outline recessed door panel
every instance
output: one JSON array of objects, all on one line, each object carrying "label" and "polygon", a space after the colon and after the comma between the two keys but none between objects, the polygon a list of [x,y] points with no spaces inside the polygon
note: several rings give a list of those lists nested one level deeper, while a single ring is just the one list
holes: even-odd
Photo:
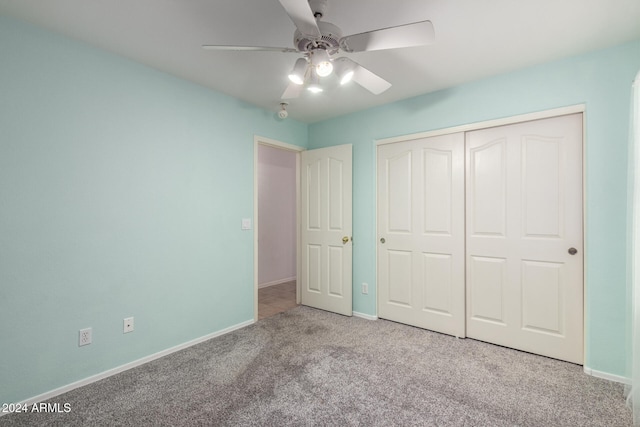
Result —
[{"label": "recessed door panel", "polygon": [[424,286],[422,292],[423,298],[422,309],[440,315],[452,316],[452,256],[449,254],[444,254],[422,253],[423,282]]},{"label": "recessed door panel", "polygon": [[328,158],[329,166],[329,194],[327,200],[328,200],[329,218],[329,229],[333,231],[341,231],[344,227],[344,220],[343,216],[345,211],[343,206],[344,198],[342,193],[344,188],[343,177],[344,172],[342,159]]},{"label": "recessed door panel", "polygon": [[470,185],[468,189],[470,196],[470,210],[467,214],[471,216],[470,226],[472,234],[501,237],[505,237],[506,229],[506,138],[500,138],[495,140],[491,140],[479,146],[470,149]]},{"label": "recessed door panel", "polygon": [[468,267],[470,272],[470,279],[468,283],[470,290],[470,299],[469,303],[471,316],[474,320],[491,322],[499,324],[504,324],[504,300],[503,296],[506,278],[506,259],[502,258],[494,258],[475,256],[469,258],[470,263]]},{"label": "recessed door panel", "polygon": [[412,183],[411,179],[412,155],[411,151],[407,150],[387,160],[386,188],[391,188],[394,190],[388,194],[387,202],[384,208],[388,211],[387,233],[411,233],[412,229]]},{"label": "recessed door panel", "polygon": [[562,264],[549,262],[531,261],[523,260],[522,265],[522,328],[529,331],[562,336],[564,327],[563,323],[564,315],[563,310],[565,305],[563,299],[564,287],[562,271]]},{"label": "recessed door panel", "polygon": [[307,217],[306,225],[309,230],[321,230],[321,216],[320,185],[321,181],[320,172],[320,159],[306,165],[306,186],[305,191],[309,196],[307,199],[306,209]]},{"label": "recessed door panel", "polygon": [[408,307],[412,306],[412,251],[387,250],[388,264],[388,276],[390,281],[396,285],[389,288],[388,297],[388,302],[394,304]]},{"label": "recessed door panel", "polygon": [[330,276],[329,285],[329,290],[328,292],[330,296],[336,296],[341,297],[345,294],[343,273],[344,269],[343,261],[344,263],[344,248],[340,246],[329,246],[328,249],[329,252],[328,257],[328,270],[327,274]]},{"label": "recessed door panel", "polygon": [[322,249],[320,245],[307,245],[306,262],[307,266],[306,285],[308,292],[319,293],[321,292],[321,251]]},{"label": "recessed door panel", "polygon": [[545,238],[560,238],[563,215],[561,202],[564,196],[563,180],[561,178],[564,172],[561,157],[563,138],[545,138],[535,135],[525,135],[522,139],[522,148],[523,168],[522,172],[523,212],[524,235],[528,237]]},{"label": "recessed door panel", "polygon": [[453,184],[452,179],[452,153],[449,151],[442,151],[427,148],[423,150],[424,190],[423,206],[422,209],[424,213],[424,233],[432,234],[451,235],[452,215]]}]

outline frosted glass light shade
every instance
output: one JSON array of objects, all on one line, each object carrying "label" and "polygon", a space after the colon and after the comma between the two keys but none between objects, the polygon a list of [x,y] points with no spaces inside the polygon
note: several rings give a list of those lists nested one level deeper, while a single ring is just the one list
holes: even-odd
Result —
[{"label": "frosted glass light shade", "polygon": [[300,85],[304,84],[304,79],[306,71],[308,64],[306,58],[299,58],[296,62],[292,70],[288,76],[289,80],[295,84]]},{"label": "frosted glass light shade", "polygon": [[321,77],[325,77],[331,74],[333,70],[333,65],[328,61],[322,61],[324,62],[320,62],[316,67],[316,70],[317,74]]},{"label": "frosted glass light shade", "polygon": [[316,49],[309,53],[311,54],[312,64],[315,68],[317,75],[321,77],[325,77],[331,74],[333,70],[333,65],[329,56],[326,50],[322,49]]},{"label": "frosted glass light shade", "polygon": [[354,75],[355,71],[355,64],[350,61],[348,61],[344,58],[341,58],[341,60],[336,61],[336,67],[335,65],[336,74],[338,78],[340,85],[344,85],[351,81]]}]

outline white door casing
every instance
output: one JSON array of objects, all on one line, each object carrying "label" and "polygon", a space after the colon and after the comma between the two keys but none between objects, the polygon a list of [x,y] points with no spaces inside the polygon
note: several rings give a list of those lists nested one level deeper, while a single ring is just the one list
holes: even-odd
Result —
[{"label": "white door casing", "polygon": [[464,132],[378,146],[377,154],[378,228],[378,313],[380,317],[460,337],[465,337],[464,168]]},{"label": "white door casing", "polygon": [[[467,318],[467,336],[473,338],[576,363],[583,364],[583,289],[582,160],[582,113],[468,132],[466,136]],[[575,248],[578,252],[571,256],[569,248]]]},{"label": "white door casing", "polygon": [[352,314],[352,147],[350,144],[305,151],[301,155],[301,255],[300,289],[302,304],[348,316]]}]

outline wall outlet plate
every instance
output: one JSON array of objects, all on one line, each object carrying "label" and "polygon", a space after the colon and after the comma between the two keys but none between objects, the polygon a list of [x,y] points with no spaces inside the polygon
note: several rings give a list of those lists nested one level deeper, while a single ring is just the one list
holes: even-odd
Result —
[{"label": "wall outlet plate", "polygon": [[78,346],[83,346],[88,345],[92,343],[92,328],[84,328],[86,329],[81,329],[79,332],[79,337]]},{"label": "wall outlet plate", "polygon": [[123,320],[123,333],[128,333],[133,331],[134,329],[134,317],[128,317]]},{"label": "wall outlet plate", "polygon": [[368,284],[366,283],[362,283],[362,294],[368,294]]}]

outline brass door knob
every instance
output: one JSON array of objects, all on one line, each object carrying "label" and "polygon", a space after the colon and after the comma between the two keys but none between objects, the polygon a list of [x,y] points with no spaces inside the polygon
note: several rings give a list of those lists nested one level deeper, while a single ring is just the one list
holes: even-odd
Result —
[{"label": "brass door knob", "polygon": [[345,236],[342,239],[343,244],[344,244],[348,243],[349,239],[349,237]]},{"label": "brass door knob", "polygon": [[381,238],[380,241],[383,245],[386,241],[385,238]]}]

